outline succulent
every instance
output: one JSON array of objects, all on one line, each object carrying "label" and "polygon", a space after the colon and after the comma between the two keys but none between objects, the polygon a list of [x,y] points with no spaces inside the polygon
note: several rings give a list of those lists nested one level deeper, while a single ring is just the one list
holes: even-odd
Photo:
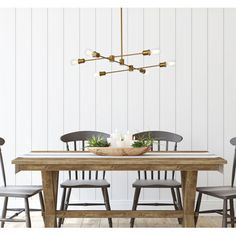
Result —
[{"label": "succulent", "polygon": [[136,139],[132,145],[132,147],[136,148],[143,147],[148,147],[152,146],[153,142],[153,140],[150,135],[147,137],[142,137],[137,140]]},{"label": "succulent", "polygon": [[108,147],[111,145],[103,138],[98,136],[94,136],[88,140],[88,147]]}]

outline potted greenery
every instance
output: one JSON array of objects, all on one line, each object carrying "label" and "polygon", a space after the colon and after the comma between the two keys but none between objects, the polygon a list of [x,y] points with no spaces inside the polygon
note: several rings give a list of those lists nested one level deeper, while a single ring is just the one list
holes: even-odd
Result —
[{"label": "potted greenery", "polygon": [[94,136],[88,140],[88,147],[108,147],[111,145],[107,142],[108,141],[99,136]]},{"label": "potted greenery", "polygon": [[135,156],[142,155],[146,152],[149,151],[153,143],[153,139],[150,137],[142,137],[137,140],[133,140],[133,142],[131,146],[127,147],[110,147],[110,144],[104,139],[100,137],[92,137],[92,138],[88,140],[88,150],[92,152],[97,155],[104,156]]}]

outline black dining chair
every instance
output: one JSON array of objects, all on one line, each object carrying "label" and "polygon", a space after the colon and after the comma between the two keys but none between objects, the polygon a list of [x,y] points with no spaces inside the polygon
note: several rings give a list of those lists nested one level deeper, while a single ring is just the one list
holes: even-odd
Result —
[{"label": "black dining chair", "polygon": [[[105,171],[81,171],[81,177],[79,171],[69,171],[69,179],[65,181],[60,185],[63,190],[60,210],[67,210],[69,206],[90,206],[105,205],[106,210],[109,211],[111,210],[108,192],[108,188],[110,187],[110,183],[105,179]],[[81,151],[85,151],[85,145],[88,140],[93,137],[100,137],[105,139],[111,136],[110,135],[102,132],[94,131],[78,131],[76,132],[68,133],[62,136],[60,140],[67,144],[66,145],[67,151],[73,150],[75,151],[79,150],[79,142],[81,145]],[[100,188],[104,199],[104,203],[69,203],[72,189],[77,188]],[[59,228],[64,222],[64,218],[59,218],[58,224]],[[112,227],[112,219],[108,218],[109,227]]]},{"label": "black dining chair", "polygon": [[[219,186],[199,187],[197,188],[198,196],[195,211],[195,223],[197,224],[199,214],[202,213],[217,213],[223,216],[222,219],[222,227],[227,227],[228,223],[229,225],[230,223],[232,228],[236,222],[236,220],[234,210],[234,199],[236,199],[236,188],[234,185],[235,174],[236,166],[236,137],[235,137],[230,140],[230,142],[235,148],[233,163],[232,169],[231,184],[230,186]],[[200,211],[201,200],[203,194],[208,195],[212,197],[218,198],[223,200],[223,208],[221,209],[214,209],[210,210]],[[228,218],[230,218],[230,221],[228,221]]]},{"label": "black dining chair", "polygon": [[[26,222],[26,227],[31,227],[30,211],[40,211],[44,212],[44,204],[42,192],[42,188],[41,186],[21,185],[7,185],[7,183],[4,165],[1,149],[1,147],[5,142],[4,138],[0,138],[0,163],[3,181],[3,185],[0,189],[0,197],[4,197],[4,202],[2,211],[2,215],[0,219],[1,224],[1,228],[3,228],[6,221],[7,222]],[[9,198],[23,198],[24,200],[25,208],[9,208],[7,207]],[[30,209],[29,206],[29,200],[27,199],[37,194],[39,194],[39,198],[41,206],[41,209]],[[15,219],[20,213],[25,212],[25,220],[23,219]],[[7,213],[7,211],[15,211],[16,213],[9,217],[6,217]]]},{"label": "black dining chair", "polygon": [[[175,171],[157,171],[156,177],[154,171],[138,171],[138,179],[132,184],[135,189],[132,210],[135,211],[138,205],[153,206],[160,206],[173,205],[176,210],[182,210],[182,204],[180,192],[181,184],[175,178]],[[163,131],[144,131],[146,132],[137,133],[132,136],[136,139],[152,138],[155,144],[157,141],[157,151],[161,151],[161,146],[163,142],[165,146],[164,151],[170,151],[170,144],[174,145],[173,151],[177,151],[177,144],[182,141],[183,137],[177,134]],[[142,188],[169,188],[171,192],[173,203],[160,203],[162,202],[154,203],[143,203],[139,202],[139,198],[140,194]],[[130,223],[130,227],[133,227],[134,225],[135,218],[131,218]],[[151,151],[155,151],[154,145],[151,146]],[[178,220],[180,224],[183,220],[179,218]]]}]

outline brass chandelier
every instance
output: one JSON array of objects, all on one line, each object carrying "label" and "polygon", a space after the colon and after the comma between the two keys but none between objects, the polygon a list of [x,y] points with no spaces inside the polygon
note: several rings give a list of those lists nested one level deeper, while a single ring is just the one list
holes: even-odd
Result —
[{"label": "brass chandelier", "polygon": [[101,60],[107,60],[111,62],[112,63],[116,63],[124,67],[126,67],[125,69],[109,71],[100,71],[97,73],[95,73],[95,77],[99,77],[114,73],[139,71],[140,73],[144,74],[146,73],[146,69],[158,67],[164,67],[171,66],[175,65],[175,62],[161,62],[158,64],[142,66],[137,66],[137,67],[131,64],[127,64],[125,61],[124,57],[135,56],[149,56],[161,53],[159,49],[148,49],[141,51],[143,52],[131,53],[123,53],[123,15],[122,8],[120,8],[120,32],[121,50],[120,55],[114,55],[104,56],[99,52],[88,49],[86,52],[87,55],[91,57],[92,58],[84,59],[86,58],[73,59],[71,63],[74,65],[78,64],[82,64],[86,62]]}]

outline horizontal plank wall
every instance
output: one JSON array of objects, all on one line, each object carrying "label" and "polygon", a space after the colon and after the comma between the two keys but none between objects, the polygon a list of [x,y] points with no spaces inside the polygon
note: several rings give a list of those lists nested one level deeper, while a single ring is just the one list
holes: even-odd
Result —
[{"label": "horizontal plank wall", "polygon": [[[185,138],[178,148],[182,150],[209,150],[226,158],[229,164],[224,174],[202,172],[199,176],[198,185],[229,184],[234,149],[229,143],[230,138],[236,135],[235,110],[236,94],[235,71],[236,35],[233,23],[236,19],[236,9],[140,9],[135,8],[123,9],[124,25],[124,52],[133,52],[151,48],[159,48],[161,53],[152,57],[130,57],[127,62],[139,65],[156,63],[167,60],[176,61],[176,67],[150,69],[145,76],[137,72],[113,74],[104,78],[94,79],[94,73],[101,70],[111,71],[121,67],[104,61],[86,63],[79,66],[71,66],[71,58],[86,57],[85,52],[88,48],[100,51],[107,55],[120,53],[120,24],[118,8],[92,9],[0,9],[0,16],[0,81],[0,99],[2,103],[0,121],[0,136],[7,140],[3,148],[9,184],[40,184],[40,174],[28,172],[15,175],[11,161],[17,154],[35,149],[65,149],[59,137],[64,133],[79,130],[97,130],[110,133],[117,129],[122,132],[129,130],[135,132],[146,130],[165,130],[178,133]],[[112,173],[106,175],[111,183],[110,195],[113,202],[130,203],[133,197],[132,183],[138,174],[122,172]],[[144,201],[157,199],[170,200],[170,192],[153,190],[143,192],[141,197]],[[76,191],[72,200],[80,199],[89,201],[102,199],[100,193],[94,190]],[[61,173],[60,182],[67,177],[67,173]]]}]

